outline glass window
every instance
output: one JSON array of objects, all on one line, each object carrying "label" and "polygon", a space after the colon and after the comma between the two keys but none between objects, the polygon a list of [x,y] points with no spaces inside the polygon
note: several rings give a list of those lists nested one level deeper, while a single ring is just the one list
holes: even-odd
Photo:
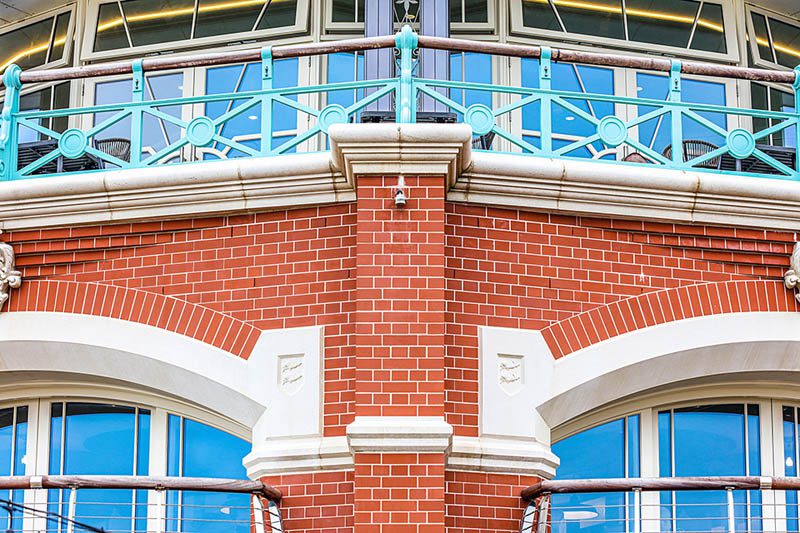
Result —
[{"label": "glass window", "polygon": [[[718,405],[687,407],[662,411],[658,413],[660,476],[711,476],[760,475],[759,406],[746,404],[724,404]],[[673,493],[661,492],[662,531],[713,531],[727,529],[727,514],[726,495],[724,491],[686,491]],[[761,511],[758,491],[734,491],[736,530],[760,530]]]},{"label": "glass window", "polygon": [[[794,113],[795,105],[793,94],[755,82],[751,86],[751,103],[753,109],[765,110]],[[767,144],[775,146],[796,147],[796,127],[792,126],[772,134],[759,140],[759,144]],[[759,131],[775,125],[781,120],[753,117],[754,130]]]},{"label": "glass window", "polygon": [[245,39],[253,39],[252,32],[281,28],[293,30],[297,27],[299,13],[298,0],[262,0],[221,2],[214,0],[126,0],[119,3],[115,1],[102,3],[98,6],[97,23],[94,36],[93,51],[99,52],[166,43],[190,44],[195,39],[227,35],[240,35]]},{"label": "glass window", "polygon": [[70,27],[72,20],[72,9],[11,29],[0,34],[0,73],[11,64],[16,64],[23,69],[27,69],[44,66],[64,59],[67,42],[70,32]]},{"label": "glass window", "polygon": [[[241,459],[250,451],[249,443],[225,432],[198,422],[174,415],[169,415],[168,426],[168,475],[174,476],[246,479],[246,472]],[[168,504],[175,504],[168,512],[167,531],[198,532],[213,531],[214,521],[236,521],[228,530],[243,533],[251,531],[248,522],[250,514],[249,495],[239,494],[183,491],[168,493]]]},{"label": "glass window", "polygon": [[609,0],[583,1],[519,0],[521,4],[522,22],[523,27],[651,44],[694,50],[727,53],[722,5],[718,3],[694,0]]},{"label": "glass window", "polygon": [[797,66],[800,62],[800,23],[791,20],[768,15],[750,8],[749,15],[749,37],[752,52],[757,58],[756,62],[775,64],[790,68]]},{"label": "glass window", "polygon": [[[231,65],[206,69],[206,94],[239,93],[261,89],[261,70],[258,62],[242,65]],[[262,109],[260,105],[255,105],[246,111],[226,121],[219,132],[223,136],[250,148],[260,150]],[[273,136],[271,146],[274,149],[293,138],[297,128],[297,109],[280,102],[273,102],[272,111]],[[273,87],[278,88],[296,87],[298,83],[298,58],[275,61],[274,66]],[[241,105],[245,104],[248,100],[227,100],[206,103],[205,108],[205,115],[214,119],[231,112]],[[204,159],[231,158],[246,155],[241,151],[214,141],[210,146],[200,149]],[[288,99],[297,101],[297,95],[290,95]]]},{"label": "glass window", "polygon": [[[455,25],[468,24],[487,24],[489,20],[489,2],[485,0],[449,0],[449,17],[450,23]],[[362,24],[364,20],[365,0],[330,0],[329,22],[342,27],[346,24],[353,25]],[[419,22],[421,2],[417,1],[406,2],[393,0],[394,10],[394,20],[396,24],[410,23],[414,24]]]},{"label": "glass window", "polygon": [[[23,406],[0,409],[0,475],[7,476],[13,476],[26,475],[28,422],[28,406]],[[22,513],[4,506],[0,518],[5,520],[9,530],[22,530]],[[19,504],[23,504],[23,491],[17,491],[1,490],[0,499]]]},{"label": "glass window", "polygon": [[[552,89],[577,93],[610,95],[614,94],[614,70],[609,68],[553,62],[552,67]],[[558,149],[596,133],[596,125],[569,109],[554,102],[551,109],[553,141],[553,148]],[[536,102],[522,106],[522,117],[523,139],[535,148],[541,148],[541,102]],[[568,102],[596,119],[616,113],[613,102],[600,102],[577,98],[570,98]],[[526,58],[521,60],[521,81],[523,87],[539,88],[539,60]],[[608,151],[600,141],[577,149],[564,154],[573,157],[600,158],[614,158],[613,150]]]},{"label": "glass window", "polygon": [[[640,472],[640,418],[638,414],[614,420],[578,433],[553,444],[553,452],[562,460],[555,479],[580,479],[637,477]],[[552,503],[554,531],[625,531],[627,507],[633,503],[629,495],[621,493],[586,493],[582,494],[552,494]]]},{"label": "glass window", "polygon": [[[65,109],[69,107],[69,82],[65,82],[56,85],[25,94],[20,97],[20,111],[44,111],[58,109]],[[39,125],[60,133],[67,129],[68,117],[51,117],[36,119]],[[28,127],[21,125],[19,129],[19,142],[24,143],[44,140],[49,137]]]},{"label": "glass window", "polygon": [[[681,98],[683,102],[709,104],[726,106],[726,89],[724,84],[720,83],[690,79],[682,79],[681,84]],[[662,115],[639,124],[639,141],[659,153],[663,153],[670,148],[671,138],[671,122],[668,115]],[[667,101],[669,92],[668,77],[662,75],[638,72],[636,76],[637,97]],[[682,121],[683,139],[704,141],[720,147],[725,141],[723,137],[689,117],[683,116]],[[727,116],[723,113],[701,111],[697,114],[724,129],[727,129]],[[636,112],[640,116],[656,110],[655,106],[639,105]]]},{"label": "glass window", "polygon": [[[487,84],[492,85],[492,55],[466,52],[464,53],[450,53],[450,80]],[[491,107],[492,99],[492,94],[490,90],[461,90],[451,89],[450,98],[467,107],[471,105],[480,103]]]}]

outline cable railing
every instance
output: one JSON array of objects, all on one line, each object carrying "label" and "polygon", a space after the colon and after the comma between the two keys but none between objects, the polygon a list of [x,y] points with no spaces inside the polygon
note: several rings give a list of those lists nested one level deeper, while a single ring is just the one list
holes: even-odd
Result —
[{"label": "cable railing", "polygon": [[800,531],[799,478],[742,476],[719,477],[630,478],[543,481],[522,491],[522,498],[528,502],[521,523],[520,533],[592,532],[619,533],[673,532],[780,533]]},{"label": "cable railing", "polygon": [[[476,149],[568,160],[591,160],[601,163],[800,180],[798,167],[800,71],[776,71],[660,58],[574,51],[553,48],[419,36],[407,25],[397,35],[184,56],[167,56],[59,69],[24,71],[12,64],[3,75],[5,98],[0,119],[0,181],[68,173],[138,168],[328,150],[328,129],[335,124],[380,120],[400,123],[461,121],[472,127]],[[275,72],[281,61],[310,56],[345,54],[388,48],[395,49],[395,76],[383,79],[361,79],[327,84],[279,83]],[[448,79],[419,78],[420,48],[445,50],[455,54],[480,54],[509,57],[519,62],[520,81],[514,85]],[[90,78],[124,79],[128,93],[114,102],[60,109],[20,110],[20,91],[31,84]],[[232,91],[160,98],[149,76],[179,69],[209,68],[244,64]],[[727,78],[788,85],[796,105],[779,110],[741,108],[729,104],[726,90],[716,86]],[[635,93],[620,90],[615,77],[625,77],[625,71],[636,72]],[[424,104],[435,103],[436,112],[423,111]],[[250,84],[245,87],[241,80],[253,74]]]},{"label": "cable railing", "polygon": [[8,532],[109,533],[217,533],[283,533],[283,526],[279,506],[281,492],[258,481],[208,478],[88,475],[83,476],[62,475],[58,476],[0,476],[0,528]]}]

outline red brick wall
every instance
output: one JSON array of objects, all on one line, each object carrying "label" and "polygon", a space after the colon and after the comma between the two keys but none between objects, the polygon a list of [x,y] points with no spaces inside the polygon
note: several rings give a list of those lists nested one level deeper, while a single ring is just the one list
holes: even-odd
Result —
[{"label": "red brick wall", "polygon": [[540,329],[584,311],[626,298],[665,288],[741,279],[782,279],[795,238],[794,233],[577,217],[448,203],[446,222],[447,329],[446,340],[446,417],[459,435],[476,436],[478,431],[478,327],[482,325],[517,328]]},{"label": "red brick wall", "polygon": [[537,477],[491,473],[448,471],[446,475],[446,514],[445,521],[448,533],[457,533],[518,532],[525,503],[520,498],[521,490],[540,481]]},{"label": "red brick wall", "polygon": [[280,505],[286,531],[294,533],[352,533],[354,512],[353,501],[354,492],[353,471],[334,471],[276,476],[263,478],[264,482],[280,489],[283,495]]}]

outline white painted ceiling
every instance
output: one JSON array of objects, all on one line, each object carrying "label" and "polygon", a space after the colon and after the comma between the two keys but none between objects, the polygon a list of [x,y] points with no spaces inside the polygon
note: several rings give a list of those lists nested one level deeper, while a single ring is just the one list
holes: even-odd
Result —
[{"label": "white painted ceiling", "polygon": [[68,3],[67,1],[59,0],[0,0],[0,25],[11,23],[24,19],[36,14],[41,13]]},{"label": "white painted ceiling", "polygon": [[800,18],[800,0],[760,0],[760,1],[751,2],[756,5],[762,6],[773,10],[796,18]]}]

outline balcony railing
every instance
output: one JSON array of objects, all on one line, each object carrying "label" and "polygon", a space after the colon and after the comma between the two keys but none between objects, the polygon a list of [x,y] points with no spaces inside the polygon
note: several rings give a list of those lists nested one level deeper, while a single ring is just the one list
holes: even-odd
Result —
[{"label": "balcony railing", "polygon": [[544,481],[524,490],[521,497],[528,502],[521,524],[521,533],[593,532],[614,533],[677,532],[773,533],[798,531],[800,527],[800,508],[798,504],[799,478],[733,476],[729,477],[692,477],[565,480]]},{"label": "balcony railing", "polygon": [[[434,100],[473,129],[476,147],[539,157],[566,159],[596,159],[598,163],[632,165],[794,179],[799,179],[797,150],[800,145],[799,108],[789,111],[760,110],[687,101],[682,85],[695,82],[697,77],[749,80],[788,85],[797,99],[800,89],[800,72],[774,71],[655,58],[647,58],[419,36],[406,26],[398,35],[180,57],[162,57],[73,68],[23,72],[14,64],[3,75],[6,94],[0,122],[0,179],[9,180],[91,170],[140,168],[239,157],[266,157],[294,152],[326,149],[328,128],[334,124],[360,121],[365,111],[390,101],[397,123],[415,123],[422,99]],[[350,53],[379,48],[397,48],[396,77],[386,79],[285,87],[275,86],[275,60],[346,52]],[[168,99],[147,99],[147,73],[175,69],[215,66],[251,62],[259,64],[260,89]],[[418,78],[418,47],[521,58],[524,82],[514,86]],[[20,111],[20,90],[29,84],[77,79],[122,76],[130,80],[130,102],[43,111]],[[665,98],[618,95],[611,91],[592,92],[582,81],[579,88],[565,89],[556,62],[576,65],[658,72]],[[277,135],[276,107],[307,118],[307,127]],[[164,146],[149,149],[143,125],[147,121],[157,121],[163,131],[172,131]],[[234,135],[230,123],[247,117],[254,127],[247,135]],[[353,93],[352,103],[345,106],[331,101],[336,91]],[[39,137],[37,142],[21,142],[21,130]],[[786,139],[780,147],[769,144],[777,134]],[[225,110],[212,114],[207,109],[215,104]]]},{"label": "balcony railing", "polygon": [[218,531],[228,533],[266,533],[284,531],[278,505],[281,495],[279,491],[258,481],[206,478],[122,476],[99,476],[0,476],[0,527],[8,532],[55,532],[64,533],[87,532],[127,532],[134,533],[157,532],[210,533]]}]

